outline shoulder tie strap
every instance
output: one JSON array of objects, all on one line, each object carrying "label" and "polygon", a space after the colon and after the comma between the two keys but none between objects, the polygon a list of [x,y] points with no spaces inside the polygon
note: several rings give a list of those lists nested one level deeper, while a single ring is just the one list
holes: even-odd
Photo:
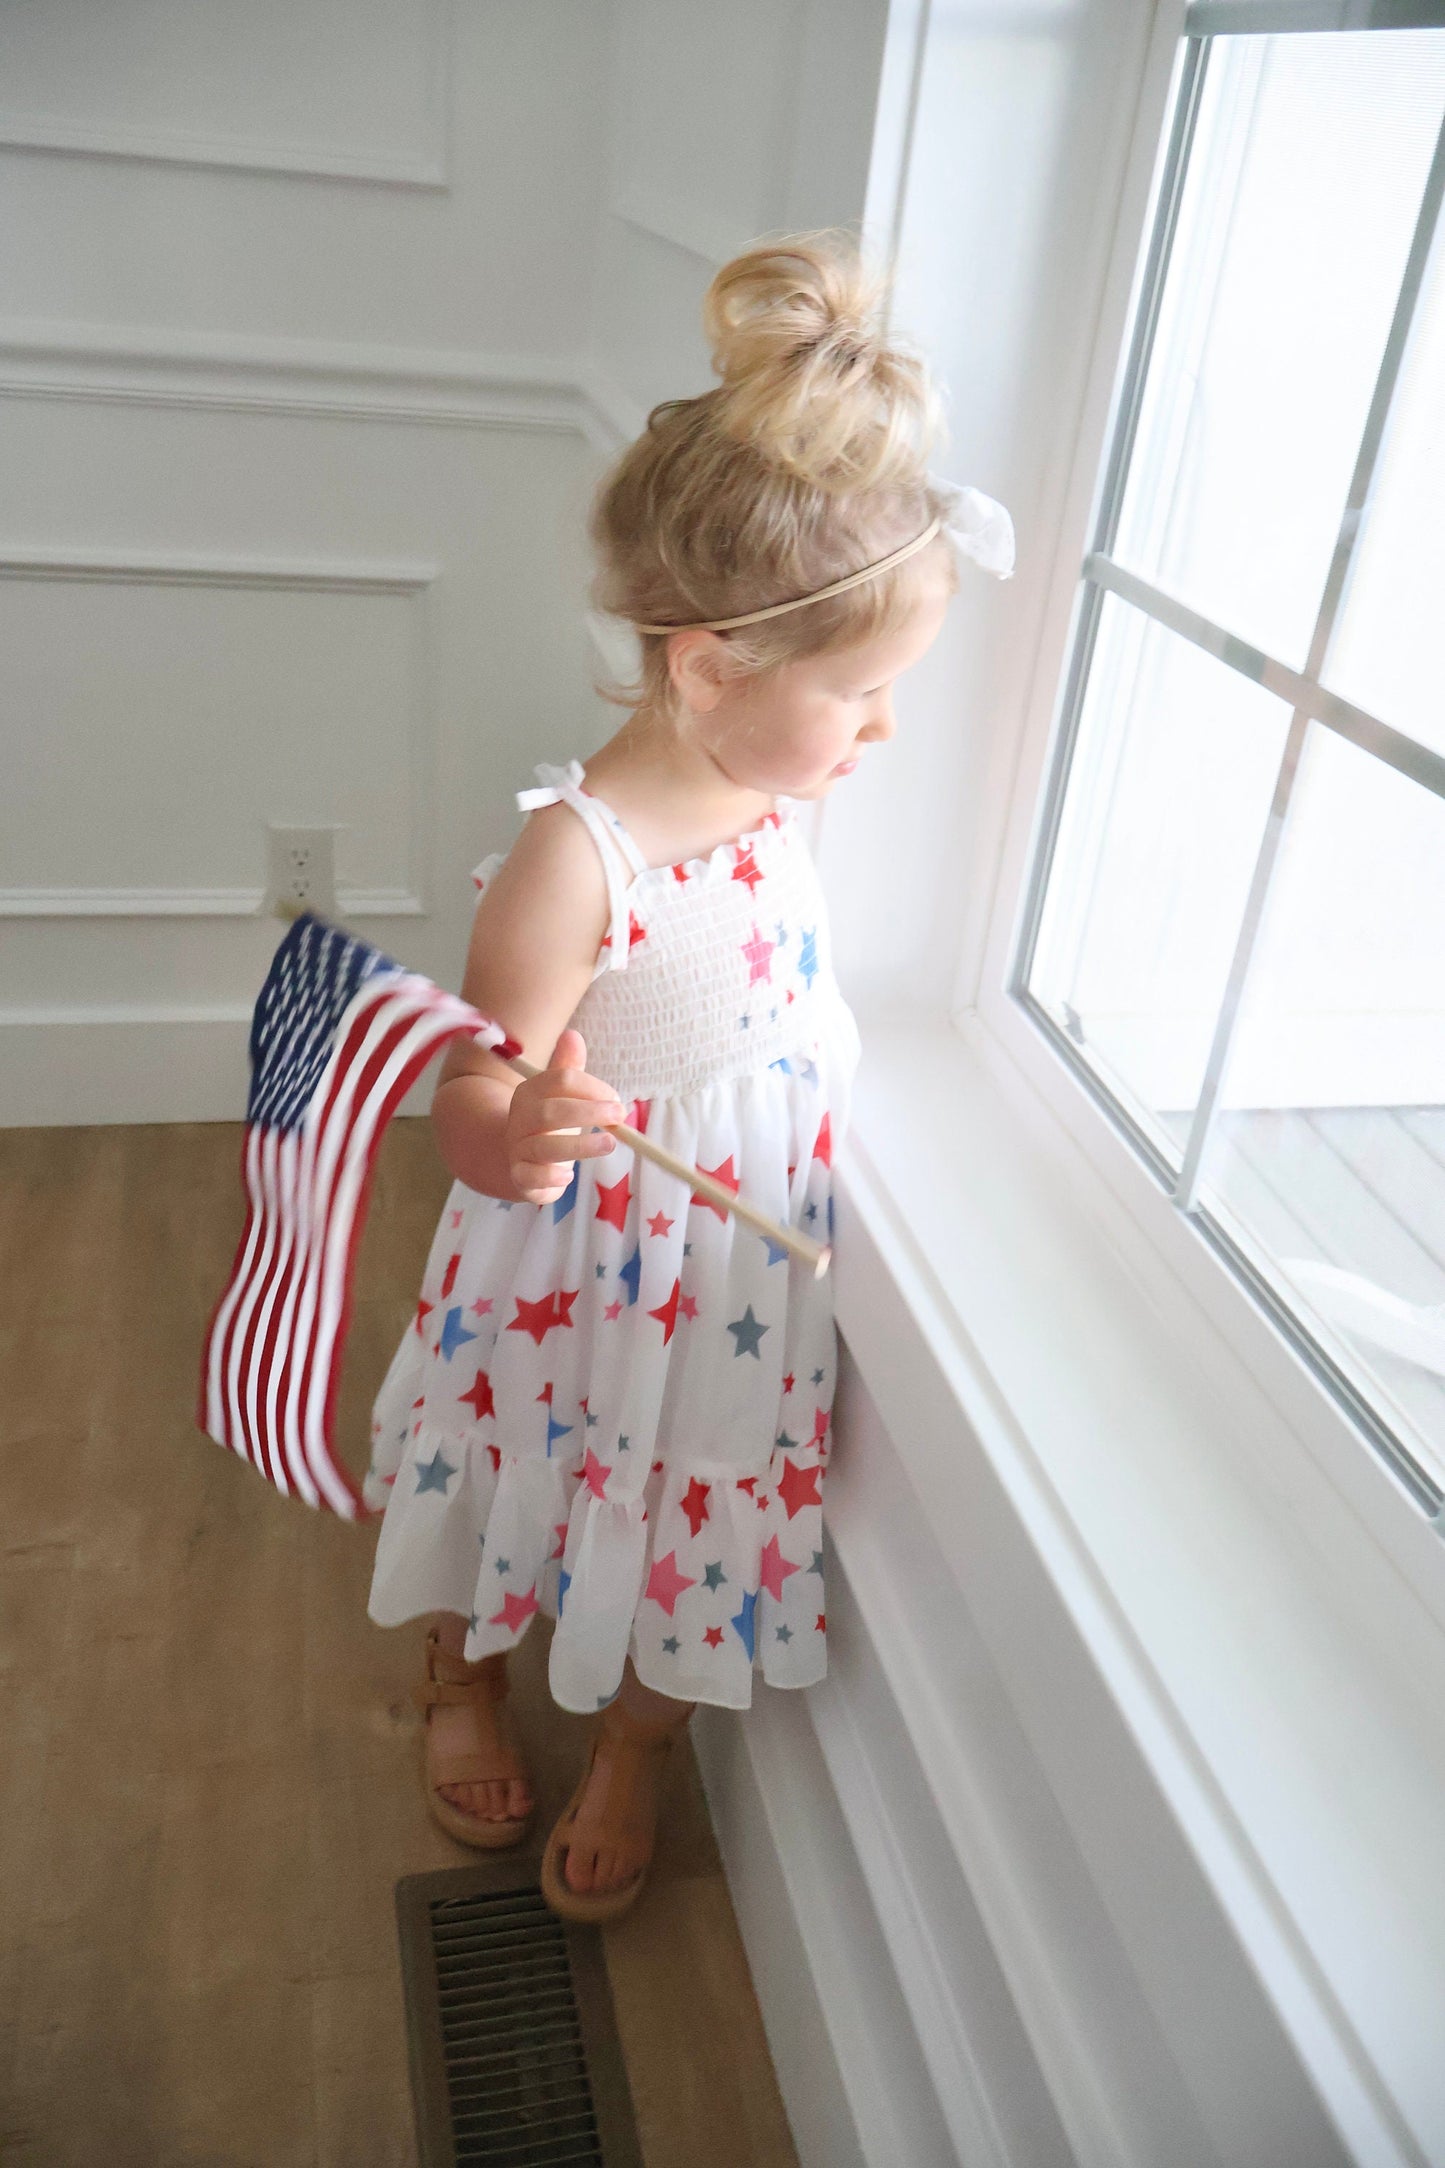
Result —
[{"label": "shoulder tie strap", "polygon": [[[576,759],[564,767],[540,762],[533,770],[542,781],[540,786],[516,792],[517,807],[525,812],[560,800],[571,806],[590,831],[602,860],[608,891],[610,912],[609,951],[604,968],[615,970],[625,968],[630,954],[630,911],[627,882],[617,854],[620,847],[634,872],[641,871],[635,844],[609,810],[583,788],[584,770]],[[608,841],[609,833],[615,837],[618,848]]]}]

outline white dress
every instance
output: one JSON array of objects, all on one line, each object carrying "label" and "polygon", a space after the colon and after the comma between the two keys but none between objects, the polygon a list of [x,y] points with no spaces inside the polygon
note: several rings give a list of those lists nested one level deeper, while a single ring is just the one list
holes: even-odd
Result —
[{"label": "white dress", "polygon": [[[368,1614],[384,1626],[444,1608],[468,1616],[467,1659],[515,1645],[538,1610],[555,1620],[548,1683],[559,1706],[588,1714],[616,1696],[628,1652],[643,1683],[671,1697],[747,1708],[756,1670],[775,1687],[808,1687],[827,1671],[821,1509],[837,1366],[830,1279],[622,1144],[579,1162],[565,1195],[541,1207],[453,1186],[432,1245],[415,1319],[398,1347],[375,1405],[366,1502],[383,1507]],[[613,1087],[632,1125],[780,1219],[824,1240],[832,1236],[832,1158],[846,1130],[859,1033],[834,979],[824,896],[791,800],[706,858],[652,868],[576,762],[536,767],[542,787],[517,793],[522,809],[563,799],[588,824],[607,870],[611,915],[593,979],[570,1021],[586,1040],[586,1069]],[[496,853],[472,875],[480,890],[503,860]]]}]

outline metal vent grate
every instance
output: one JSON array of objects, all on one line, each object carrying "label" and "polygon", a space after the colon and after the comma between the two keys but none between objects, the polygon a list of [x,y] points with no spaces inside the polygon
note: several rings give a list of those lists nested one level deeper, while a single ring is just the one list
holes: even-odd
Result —
[{"label": "metal vent grate", "polygon": [[406,1878],[395,1886],[420,2168],[642,2168],[642,2158],[615,2023],[599,1930],[559,1920],[541,1895],[535,1858],[509,1859]]}]

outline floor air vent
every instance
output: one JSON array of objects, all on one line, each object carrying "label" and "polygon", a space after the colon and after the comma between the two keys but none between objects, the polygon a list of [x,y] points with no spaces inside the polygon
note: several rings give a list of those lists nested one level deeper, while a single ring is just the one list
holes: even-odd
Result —
[{"label": "floor air vent", "polygon": [[598,1928],[561,1921],[546,1905],[538,1883],[536,1859],[510,1859],[404,1878],[395,1886],[420,2168],[643,2168]]}]

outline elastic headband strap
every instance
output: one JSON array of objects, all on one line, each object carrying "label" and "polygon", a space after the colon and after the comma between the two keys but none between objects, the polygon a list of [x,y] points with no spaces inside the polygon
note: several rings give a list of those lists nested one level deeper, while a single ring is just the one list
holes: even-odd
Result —
[{"label": "elastic headband strap", "polygon": [[730,618],[680,625],[637,624],[635,628],[639,633],[664,635],[674,632],[702,629],[724,631],[770,618],[837,594],[873,578],[910,557],[932,540],[944,523],[941,515],[934,518],[920,534],[893,552],[847,576],[808,594],[761,609]]}]

